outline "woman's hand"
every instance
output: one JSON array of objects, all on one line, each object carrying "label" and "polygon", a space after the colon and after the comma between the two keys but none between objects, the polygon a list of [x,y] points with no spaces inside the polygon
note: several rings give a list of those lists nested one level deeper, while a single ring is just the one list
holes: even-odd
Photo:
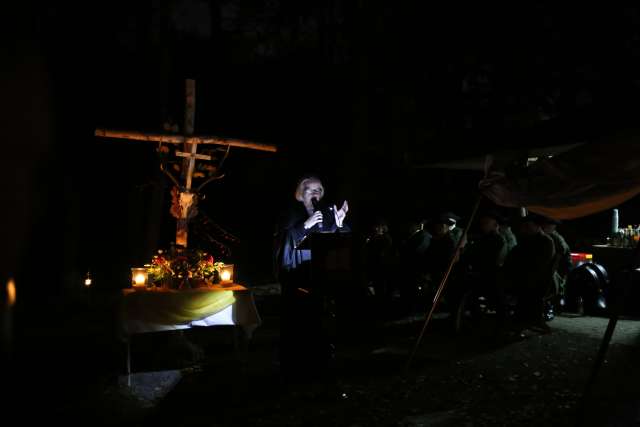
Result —
[{"label": "woman's hand", "polygon": [[341,228],[343,226],[343,222],[349,209],[347,201],[344,201],[344,202],[342,206],[338,211],[335,204],[333,207],[333,211],[335,216],[335,222],[337,226]]},{"label": "woman's hand", "polygon": [[316,211],[304,222],[304,226],[305,230],[307,230],[311,228],[315,225],[319,223],[322,223],[323,219],[322,213],[319,209],[318,211]]}]

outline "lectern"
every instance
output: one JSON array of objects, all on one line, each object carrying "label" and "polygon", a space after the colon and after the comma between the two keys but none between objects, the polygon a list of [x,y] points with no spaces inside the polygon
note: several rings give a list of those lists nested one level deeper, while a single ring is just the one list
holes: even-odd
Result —
[{"label": "lectern", "polygon": [[322,375],[331,368],[336,356],[337,326],[341,321],[341,309],[345,286],[350,284],[352,273],[351,232],[310,232],[303,241],[298,243],[296,250],[311,250],[311,260],[300,265],[294,272],[295,276],[290,285],[302,287],[282,289],[286,307],[281,335],[283,343],[283,347],[281,356],[286,375]]},{"label": "lectern", "polygon": [[336,296],[342,286],[347,286],[352,280],[352,234],[349,232],[343,232],[339,231],[333,232],[318,232],[309,234],[298,247],[300,249],[307,249],[311,250],[311,257],[310,282],[312,291],[324,296]]},{"label": "lectern", "polygon": [[355,279],[353,274],[352,233],[344,231],[318,232],[309,235],[299,248],[311,250],[311,263],[309,271],[310,297],[314,302],[313,304],[317,309],[322,330],[321,334],[325,336],[330,342],[330,346],[334,348],[339,335],[343,335],[348,330],[349,318],[349,310],[353,310],[354,296],[356,292]]}]

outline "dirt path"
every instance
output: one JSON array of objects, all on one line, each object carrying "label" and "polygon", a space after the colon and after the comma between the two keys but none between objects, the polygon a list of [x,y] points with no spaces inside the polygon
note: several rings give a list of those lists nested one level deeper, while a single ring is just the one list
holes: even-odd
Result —
[{"label": "dirt path", "polygon": [[[606,318],[558,318],[551,322],[553,333],[549,335],[530,334],[523,340],[496,348],[478,340],[450,336],[444,323],[435,326],[433,333],[427,336],[410,372],[404,376],[402,368],[419,327],[418,322],[390,327],[379,341],[357,346],[344,346],[338,370],[337,387],[332,382],[301,385],[286,389],[279,385],[271,347],[258,337],[245,383],[224,375],[215,361],[200,373],[186,376],[179,386],[149,414],[149,426],[160,420],[179,420],[185,424],[275,426],[289,425],[296,426],[332,425],[345,426],[537,426],[545,425],[574,426],[577,404],[606,324]],[[638,415],[636,409],[638,400],[635,344],[640,333],[640,321],[622,321],[597,383],[594,394],[587,407],[586,426],[633,425]]]},{"label": "dirt path", "polygon": [[[42,416],[49,420],[58,418],[74,425],[74,420],[103,425],[298,426],[574,426],[577,414],[577,405],[608,319],[584,317],[559,317],[550,322],[553,332],[550,336],[530,333],[522,340],[499,345],[483,336],[467,337],[452,335],[448,319],[435,320],[428,332],[409,372],[404,372],[403,367],[421,326],[420,317],[373,327],[366,324],[358,325],[338,343],[338,362],[334,379],[286,387],[281,381],[277,364],[278,318],[267,313],[252,342],[248,365],[243,366],[234,358],[232,335],[222,328],[205,328],[188,331],[188,338],[205,350],[206,360],[188,369],[176,365],[180,349],[171,347],[166,336],[153,334],[138,341],[138,370],[152,370],[141,375],[139,387],[129,388],[122,385],[122,351],[108,340],[109,322],[100,336],[93,327],[79,335],[66,339],[53,331],[44,331],[39,335],[52,337],[49,344],[34,335],[25,349],[28,376],[19,377],[17,386],[23,389],[24,396],[37,396],[41,409],[23,416]],[[637,426],[640,397],[640,371],[637,367],[640,332],[640,321],[622,320],[618,325],[611,347],[586,410],[585,426]],[[44,345],[60,350],[59,359],[43,359],[37,356]],[[135,393],[147,393],[146,400]]]}]

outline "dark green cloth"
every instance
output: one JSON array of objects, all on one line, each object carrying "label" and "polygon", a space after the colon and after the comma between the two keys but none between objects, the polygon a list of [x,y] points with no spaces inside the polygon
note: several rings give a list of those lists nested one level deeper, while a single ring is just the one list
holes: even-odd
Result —
[{"label": "dark green cloth", "polygon": [[556,293],[564,290],[567,276],[572,265],[571,260],[571,250],[565,239],[555,230],[546,234],[553,240],[555,252],[554,261],[554,276],[553,274],[554,289]]},{"label": "dark green cloth", "polygon": [[516,314],[520,321],[526,324],[538,324],[543,321],[544,299],[549,295],[553,285],[553,266],[555,251],[553,240],[541,231],[532,235],[518,237],[518,243],[508,255],[505,261],[502,288],[506,292],[517,296]]},{"label": "dark green cloth", "polygon": [[509,253],[517,244],[517,240],[515,235],[509,226],[499,226],[499,232],[504,239],[506,244],[506,253]]},{"label": "dark green cloth", "polygon": [[535,290],[539,291],[543,295],[547,293],[551,286],[552,282],[553,265],[555,253],[554,243],[551,237],[542,232],[533,235],[520,237],[517,244],[507,256],[504,265],[504,270],[511,285],[517,288]]},{"label": "dark green cloth", "polygon": [[401,261],[405,267],[405,270],[408,275],[412,277],[418,277],[425,273],[425,257],[431,242],[431,234],[423,230],[419,230],[410,236],[407,240],[403,242],[400,252]]},{"label": "dark green cloth", "polygon": [[454,229],[450,231],[450,235],[453,239],[454,245],[457,245],[462,237],[464,230],[458,226],[454,228]]},{"label": "dark green cloth", "polygon": [[437,282],[441,280],[447,270],[455,251],[456,243],[453,236],[449,233],[436,237],[432,237],[431,243],[425,255],[427,271],[433,280]]},{"label": "dark green cloth", "polygon": [[469,267],[472,272],[476,272],[482,274],[488,273],[492,274],[496,272],[498,268],[502,265],[506,256],[506,243],[504,238],[496,232],[476,236],[465,248],[463,257],[464,263]]}]

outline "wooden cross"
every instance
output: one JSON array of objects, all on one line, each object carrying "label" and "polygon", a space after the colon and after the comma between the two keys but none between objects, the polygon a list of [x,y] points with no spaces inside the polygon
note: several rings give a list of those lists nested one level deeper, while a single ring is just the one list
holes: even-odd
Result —
[{"label": "wooden cross", "polygon": [[182,171],[185,182],[184,186],[179,185],[177,181],[172,177],[173,181],[179,186],[179,196],[180,214],[177,219],[176,238],[176,244],[187,247],[189,213],[193,211],[197,202],[195,195],[192,191],[192,181],[196,160],[211,160],[211,156],[196,153],[198,144],[211,145],[220,145],[229,147],[237,147],[270,152],[277,152],[277,147],[273,145],[257,143],[245,140],[222,138],[210,136],[194,136],[195,108],[195,80],[186,79],[186,101],[184,135],[170,134],[155,134],[139,132],[96,129],[95,135],[101,137],[144,141],[161,143],[183,144],[183,152],[176,152],[177,156],[184,158]]},{"label": "wooden cross", "polygon": [[191,190],[193,172],[195,167],[195,159],[206,160],[212,160],[211,156],[196,153],[197,147],[197,143],[191,143],[191,149],[189,153],[180,152],[176,152],[176,156],[182,157],[186,158],[187,162],[186,184],[185,186],[186,190]]}]

